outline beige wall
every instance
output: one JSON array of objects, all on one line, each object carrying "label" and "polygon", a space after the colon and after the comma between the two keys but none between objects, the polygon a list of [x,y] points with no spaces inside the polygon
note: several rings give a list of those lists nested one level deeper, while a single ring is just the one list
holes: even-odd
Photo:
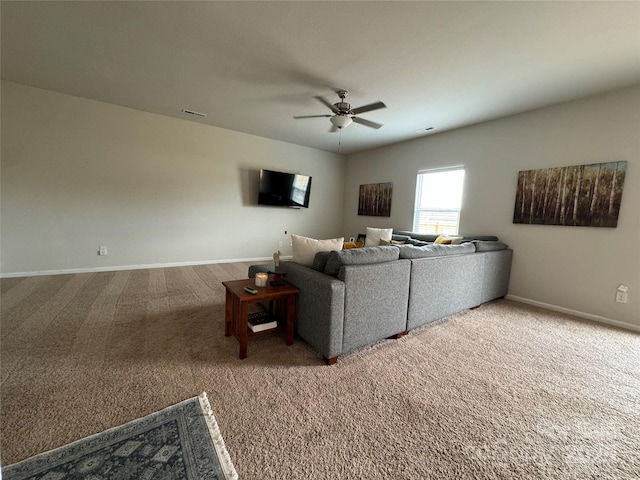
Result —
[{"label": "beige wall", "polygon": [[[283,241],[283,255],[290,254],[289,241],[291,233],[326,238],[337,236],[341,232],[345,163],[344,156],[208,126],[11,83],[2,82],[1,271],[3,275],[25,272],[53,271],[260,258],[270,257]],[[260,167],[307,174],[313,177],[309,210],[257,206],[257,180]],[[97,256],[100,244],[108,247],[108,256]]]},{"label": "beige wall", "polygon": [[[509,296],[542,305],[546,304],[599,320],[640,328],[640,86],[436,135],[353,155],[348,158],[344,214],[344,233],[348,236],[364,231],[367,226],[411,229],[417,170],[457,165],[465,165],[465,184],[460,233],[496,234],[515,250]],[[532,169],[614,161],[628,161],[627,173],[618,225],[616,229],[607,228],[516,225],[512,221],[518,171]],[[361,183],[393,182],[393,200],[391,218],[357,216],[358,187]],[[615,303],[615,291],[619,284],[629,285],[629,303]]]}]

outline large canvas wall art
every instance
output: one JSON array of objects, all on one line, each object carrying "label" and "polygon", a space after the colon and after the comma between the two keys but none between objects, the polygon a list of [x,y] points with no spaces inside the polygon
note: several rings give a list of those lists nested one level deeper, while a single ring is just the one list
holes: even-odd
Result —
[{"label": "large canvas wall art", "polygon": [[358,215],[381,216],[390,217],[392,193],[392,183],[380,183],[376,184],[368,184],[360,185],[359,194],[358,211]]},{"label": "large canvas wall art", "polygon": [[615,228],[617,224],[627,165],[625,161],[519,171],[513,223],[576,226],[608,227]]}]

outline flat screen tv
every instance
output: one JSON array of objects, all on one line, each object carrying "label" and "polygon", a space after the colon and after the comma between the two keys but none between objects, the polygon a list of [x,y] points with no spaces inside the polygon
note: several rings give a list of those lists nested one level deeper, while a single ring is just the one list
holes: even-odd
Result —
[{"label": "flat screen tv", "polygon": [[258,204],[263,205],[280,206],[298,208],[308,208],[309,204],[312,177],[305,175],[295,174],[261,169],[260,174]]}]

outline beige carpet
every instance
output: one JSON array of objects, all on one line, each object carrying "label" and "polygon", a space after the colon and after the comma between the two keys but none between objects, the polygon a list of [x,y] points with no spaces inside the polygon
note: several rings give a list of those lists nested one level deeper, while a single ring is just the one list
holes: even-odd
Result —
[{"label": "beige carpet", "polygon": [[246,277],[247,263],[12,279],[2,279],[1,354],[1,452],[4,465],[146,415],[206,391],[240,479],[373,479],[514,478],[531,479],[640,478],[640,335],[505,301],[494,302],[415,331],[399,340],[389,340],[342,358],[330,368],[302,340],[287,348],[282,337],[273,333],[250,339],[248,359],[238,360],[237,340],[224,337],[224,280]]}]

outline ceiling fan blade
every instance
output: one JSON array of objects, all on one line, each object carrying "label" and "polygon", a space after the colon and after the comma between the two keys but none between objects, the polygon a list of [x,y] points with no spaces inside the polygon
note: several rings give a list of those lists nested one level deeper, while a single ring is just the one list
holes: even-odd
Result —
[{"label": "ceiling fan blade", "polygon": [[297,119],[314,118],[327,117],[331,117],[334,115],[325,114],[327,115],[315,115],[299,116],[295,116],[292,118]]},{"label": "ceiling fan blade", "polygon": [[324,98],[319,96],[315,96],[314,98],[315,98],[319,101],[324,105],[328,107],[332,112],[337,113],[338,113],[337,109],[325,99]]},{"label": "ceiling fan blade", "polygon": [[355,115],[367,112],[384,108],[386,108],[386,105],[382,102],[377,102],[370,104],[353,109],[352,110],[353,114],[355,114]]},{"label": "ceiling fan blade", "polygon": [[377,129],[381,128],[384,125],[374,122],[364,119],[356,117],[352,117],[353,122],[372,128]]}]

